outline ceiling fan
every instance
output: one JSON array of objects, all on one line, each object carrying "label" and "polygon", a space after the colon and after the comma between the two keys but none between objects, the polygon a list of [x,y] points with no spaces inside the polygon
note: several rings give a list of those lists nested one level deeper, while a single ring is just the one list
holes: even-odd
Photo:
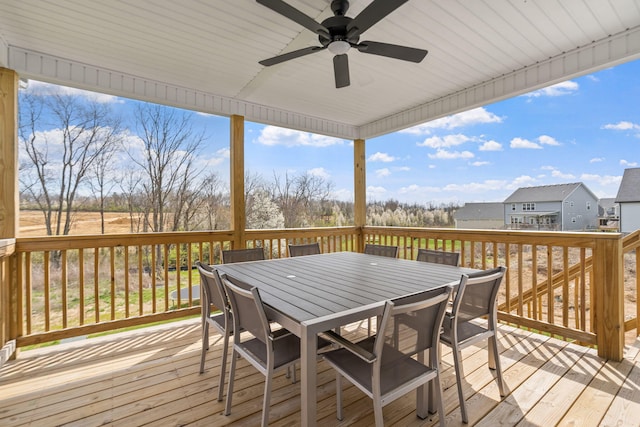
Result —
[{"label": "ceiling fan", "polygon": [[297,50],[260,61],[260,65],[269,66],[327,49],[335,55],[333,59],[336,88],[348,87],[350,82],[348,58],[346,54],[350,48],[355,48],[360,52],[388,57],[418,63],[422,61],[427,54],[426,50],[391,44],[371,41],[359,41],[361,34],[409,0],[373,0],[357,17],[353,18],[345,16],[350,4],[347,0],[332,0],[331,6],[334,16],[330,17],[319,23],[305,14],[281,0],[255,0],[259,3],[312,31],[318,35],[321,46],[313,46]]}]

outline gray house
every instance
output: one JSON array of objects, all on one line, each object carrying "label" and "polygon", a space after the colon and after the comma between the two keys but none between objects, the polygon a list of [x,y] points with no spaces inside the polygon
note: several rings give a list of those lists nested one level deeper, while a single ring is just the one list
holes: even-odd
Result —
[{"label": "gray house", "polygon": [[454,213],[455,228],[478,229],[500,229],[504,228],[504,210],[502,202],[495,202],[491,203],[467,203]]},{"label": "gray house", "polygon": [[514,229],[536,229],[545,230],[576,231],[595,230],[598,226],[598,199],[582,182],[574,183],[520,188],[507,198],[503,205],[505,226]]},{"label": "gray house", "polygon": [[619,231],[619,213],[620,207],[618,203],[616,203],[615,198],[600,198],[599,201],[599,229],[605,231]]},{"label": "gray house", "polygon": [[625,169],[621,183],[616,197],[615,202],[619,204],[620,210],[620,231],[624,233],[630,233],[640,228],[640,168]]}]

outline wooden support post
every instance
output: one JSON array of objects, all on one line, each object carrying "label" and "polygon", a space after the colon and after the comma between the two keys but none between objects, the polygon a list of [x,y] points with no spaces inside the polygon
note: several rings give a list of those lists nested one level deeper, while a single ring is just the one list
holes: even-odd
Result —
[{"label": "wooden support post", "polygon": [[233,247],[237,249],[244,247],[244,237],[246,225],[244,177],[244,116],[232,115],[230,121],[230,189],[231,221],[231,228],[234,234],[233,243]]},{"label": "wooden support post", "polygon": [[354,142],[354,224],[359,230],[359,235],[357,251],[364,252],[364,236],[362,228],[366,225],[366,177],[365,140],[361,139],[356,139]]},{"label": "wooden support post", "polygon": [[16,339],[21,334],[20,297],[17,279],[17,256],[14,252],[14,243],[18,233],[19,219],[18,155],[18,96],[19,78],[15,71],[0,67],[0,241],[2,245],[0,251],[0,365],[6,360],[17,356]]},{"label": "wooden support post", "polygon": [[594,322],[599,356],[606,359],[621,361],[624,355],[624,285],[622,236],[618,234],[605,239],[596,239],[596,246],[594,250],[593,277],[592,290],[595,294],[594,302],[595,306]]}]

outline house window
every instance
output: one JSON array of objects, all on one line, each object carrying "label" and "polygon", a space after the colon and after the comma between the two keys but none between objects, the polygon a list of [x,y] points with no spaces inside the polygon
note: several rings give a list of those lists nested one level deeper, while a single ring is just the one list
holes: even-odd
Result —
[{"label": "house window", "polygon": [[535,203],[523,203],[522,206],[522,210],[525,211],[534,211],[535,209]]},{"label": "house window", "polygon": [[576,223],[577,222],[576,217],[572,217],[571,220],[572,223]]},{"label": "house window", "polygon": [[516,210],[516,204],[514,203],[512,204],[511,205],[511,210],[514,211]]},{"label": "house window", "polygon": [[574,201],[570,201],[569,203],[570,207],[574,207]]},{"label": "house window", "polygon": [[591,203],[592,202],[588,201],[586,203],[586,209],[589,210],[591,209]]}]

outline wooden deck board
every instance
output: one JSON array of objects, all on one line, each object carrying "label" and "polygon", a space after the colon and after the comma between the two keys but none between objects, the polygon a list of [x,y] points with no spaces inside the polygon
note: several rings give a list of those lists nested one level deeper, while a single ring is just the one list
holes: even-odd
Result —
[{"label": "wooden deck board", "polygon": [[[243,360],[239,360],[232,412],[230,416],[223,416],[224,402],[217,402],[217,382],[222,344],[219,336],[211,335],[205,373],[198,373],[201,344],[199,319],[31,351],[24,351],[17,360],[7,363],[0,371],[0,426],[46,425],[85,426],[116,425],[139,426],[197,426],[256,425],[260,419],[264,378]],[[464,349],[465,392],[471,425],[607,425],[638,426],[640,406],[640,340],[628,347],[625,360],[619,363],[606,362],[598,358],[594,350],[506,326],[501,326],[500,343],[501,359],[506,383],[511,393],[500,399],[493,371],[488,370],[486,345]],[[344,381],[344,421],[337,421],[335,409],[335,372],[321,361],[318,368],[318,419],[321,426],[368,426],[373,424],[372,403],[358,389]],[[282,427],[300,425],[300,383],[293,384],[281,373],[274,382],[270,420],[271,425]],[[415,393],[410,393],[384,408],[386,425],[419,426],[437,425],[439,418],[437,413],[421,421],[415,414]],[[442,377],[447,425],[461,425],[452,355],[448,347],[443,347]],[[351,334],[363,333],[363,329],[355,327],[345,330]]]}]

